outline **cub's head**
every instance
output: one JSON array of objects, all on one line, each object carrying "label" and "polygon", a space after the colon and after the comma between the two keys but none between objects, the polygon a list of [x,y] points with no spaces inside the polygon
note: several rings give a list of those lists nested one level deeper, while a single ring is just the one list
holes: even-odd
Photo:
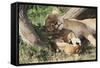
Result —
[{"label": "cub's head", "polygon": [[70,44],[74,44],[72,45],[78,44],[76,45],[81,45],[81,41],[80,38],[77,37],[75,33],[71,30],[67,29],[62,29],[59,33],[58,38],[60,38],[64,40],[64,41],[69,43]]},{"label": "cub's head", "polygon": [[80,38],[77,37],[74,32],[70,32],[68,35],[68,42],[74,45],[80,45],[81,47],[81,42]]}]

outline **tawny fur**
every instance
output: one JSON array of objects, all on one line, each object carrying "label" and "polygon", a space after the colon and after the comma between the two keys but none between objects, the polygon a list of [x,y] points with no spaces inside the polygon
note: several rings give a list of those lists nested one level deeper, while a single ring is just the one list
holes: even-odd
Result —
[{"label": "tawny fur", "polygon": [[87,27],[90,33],[91,32],[93,34],[97,33],[96,32],[96,18],[93,18],[89,19],[83,19],[83,20],[71,19],[70,20],[78,21],[85,24]]},{"label": "tawny fur", "polygon": [[56,41],[56,44],[58,48],[62,51],[64,51],[67,55],[78,54],[79,53],[80,45],[75,44],[77,45],[75,45],[63,42],[64,41],[60,42],[62,41]]},{"label": "tawny fur", "polygon": [[54,37],[59,38],[63,40],[65,41],[63,42],[68,42],[73,38],[78,38],[73,31],[67,29],[63,29],[61,30],[55,35],[54,36]]}]

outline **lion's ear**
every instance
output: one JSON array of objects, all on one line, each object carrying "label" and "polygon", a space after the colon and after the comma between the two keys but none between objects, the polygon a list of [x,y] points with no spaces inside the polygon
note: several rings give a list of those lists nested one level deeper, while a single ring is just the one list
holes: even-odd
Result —
[{"label": "lion's ear", "polygon": [[53,8],[52,12],[51,13],[51,14],[58,15],[59,15],[60,11],[58,8]]}]

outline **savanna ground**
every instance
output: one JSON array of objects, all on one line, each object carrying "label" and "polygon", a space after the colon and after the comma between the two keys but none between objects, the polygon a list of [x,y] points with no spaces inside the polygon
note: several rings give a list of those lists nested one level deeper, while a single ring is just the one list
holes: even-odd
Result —
[{"label": "savanna ground", "polygon": [[46,45],[48,49],[41,48],[33,46],[28,45],[24,42],[22,40],[19,35],[19,63],[21,64],[34,63],[49,62],[53,62],[68,61],[73,61],[88,60],[95,60],[96,58],[96,48],[92,47],[90,43],[86,41],[82,41],[82,45],[80,54],[78,55],[80,56],[74,56],[76,55],[69,56],[67,55],[63,52],[56,53],[52,51],[51,52],[51,48],[49,42],[50,41],[47,37],[46,33],[42,31],[42,27],[44,24],[44,22],[46,15],[52,11],[52,9],[57,8],[60,10],[60,15],[66,14],[64,13],[70,9],[70,7],[59,7],[47,6],[43,6],[33,5],[35,6],[30,5],[28,11],[27,10],[27,15],[30,20],[31,21],[36,32],[39,36],[42,41],[44,41],[44,42]]}]

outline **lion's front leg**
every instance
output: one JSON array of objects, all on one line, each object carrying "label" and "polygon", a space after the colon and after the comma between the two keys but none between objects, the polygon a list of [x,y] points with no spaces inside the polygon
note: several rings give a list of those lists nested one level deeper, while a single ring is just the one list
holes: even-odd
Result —
[{"label": "lion's front leg", "polygon": [[89,40],[91,44],[93,44],[94,47],[96,47],[96,41],[94,37],[92,36],[94,35],[89,34],[91,35],[88,35],[87,39]]},{"label": "lion's front leg", "polygon": [[83,36],[88,40],[89,40],[90,43],[95,47],[96,47],[96,40],[92,34],[87,30],[84,30],[83,32]]}]

